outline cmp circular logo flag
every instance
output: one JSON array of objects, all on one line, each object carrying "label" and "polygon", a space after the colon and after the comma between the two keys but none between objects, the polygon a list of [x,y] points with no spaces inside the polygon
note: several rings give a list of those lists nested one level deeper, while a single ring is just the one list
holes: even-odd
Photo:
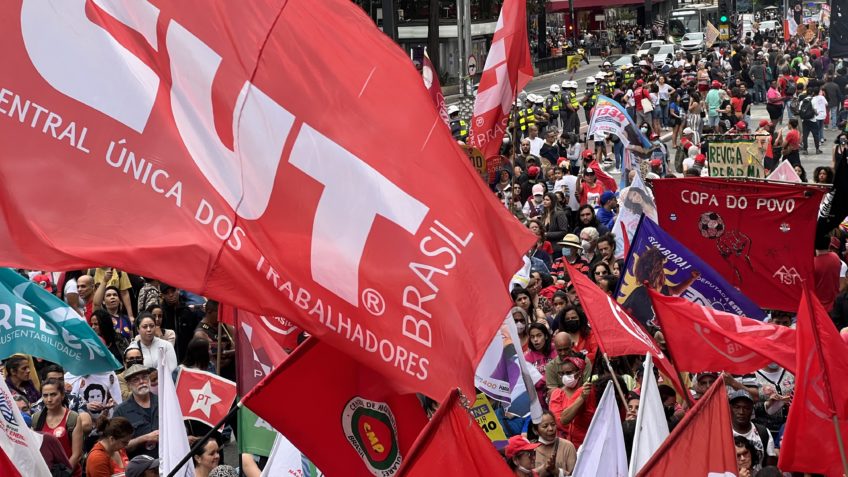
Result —
[{"label": "cmp circular logo flag", "polygon": [[370,472],[379,477],[391,477],[397,472],[402,460],[398,446],[396,421],[387,403],[371,401],[355,395],[345,406],[342,418],[342,423],[347,440],[363,460]]}]

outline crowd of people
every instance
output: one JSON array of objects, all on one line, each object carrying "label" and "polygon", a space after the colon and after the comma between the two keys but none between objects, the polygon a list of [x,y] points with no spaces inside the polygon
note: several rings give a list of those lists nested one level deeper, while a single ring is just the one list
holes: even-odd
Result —
[{"label": "crowd of people", "polygon": [[[516,476],[570,476],[606,383],[616,375],[627,401],[620,403],[626,446],[631,447],[643,378],[641,356],[617,357],[608,362],[599,356],[597,340],[571,282],[566,263],[587,276],[611,297],[624,271],[624,261],[616,255],[615,223],[621,202],[646,213],[655,208],[649,188],[616,193],[602,177],[621,172],[621,187],[629,186],[638,171],[647,179],[707,175],[707,137],[729,135],[756,138],[767,171],[788,160],[804,181],[808,180],[802,156],[810,151],[810,136],[817,154],[825,147],[823,129],[842,129],[848,118],[848,66],[830,59],[826,48],[817,40],[809,44],[798,38],[783,44],[755,36],[731,45],[695,54],[679,52],[670,63],[657,67],[649,55],[634,59],[633,66],[616,71],[608,61],[582,88],[572,80],[551,87],[548,96],[520,95],[502,152],[507,161],[493,178],[492,189],[512,214],[539,239],[531,249],[532,269],[528,286],[511,289],[514,318],[525,357],[543,376],[534,389],[545,411],[538,423],[496,407],[509,441],[502,453]],[[171,369],[194,368],[236,380],[235,343],[230,327],[218,323],[218,303],[160,282],[109,267],[65,272],[57,284],[43,271],[20,271],[63,300],[86,320],[122,367],[104,378],[70,375],[58,363],[17,355],[4,360],[5,380],[31,429],[43,434],[42,453],[54,475],[101,477],[158,475],[159,443],[157,381],[176,376],[159,376],[155,366],[163,358]],[[771,364],[747,375],[735,376],[716,371],[684,376],[693,400],[698,400],[717,379],[727,385],[740,477],[782,475],[775,467],[788,412],[793,400],[794,376],[778,365]],[[848,325],[844,230],[835,229],[829,246],[816,251],[816,273],[830,276],[816,290],[839,328]],[[651,146],[610,135],[581,136],[581,123],[586,124],[600,95],[614,99],[627,112]],[[192,453],[196,476],[229,475],[233,468],[223,465],[221,449],[237,428],[230,423]],[[670,429],[687,413],[688,400],[677,394],[666,376],[656,375]],[[791,328],[795,310],[767,310],[770,322]],[[618,30],[616,36],[625,48],[643,39],[641,29]],[[833,183],[834,165],[817,168],[809,179],[822,184]],[[462,141],[468,133],[468,125],[451,110],[454,137]],[[249,457],[237,463],[248,476],[258,476],[261,461]],[[770,119],[751,124],[751,107],[765,103]],[[186,423],[192,444],[210,429],[203,424]],[[663,348],[662,330],[648,329]],[[660,136],[670,134],[671,150]]]}]

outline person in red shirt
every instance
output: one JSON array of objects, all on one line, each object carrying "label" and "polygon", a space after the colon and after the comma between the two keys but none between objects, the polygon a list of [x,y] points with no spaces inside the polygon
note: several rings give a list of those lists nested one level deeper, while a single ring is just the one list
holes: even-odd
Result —
[{"label": "person in red shirt", "polygon": [[[583,180],[578,180],[577,189],[577,196],[579,199],[581,205],[588,204],[594,207],[598,207],[600,204],[600,197],[606,189],[602,183],[598,182],[595,172],[591,167],[587,167],[581,176]],[[586,150],[584,154],[588,152],[591,157],[591,151]]]},{"label": "person in red shirt", "polygon": [[837,296],[840,290],[840,278],[842,265],[842,261],[837,254],[829,250],[830,239],[827,236],[816,239],[814,263],[815,292],[821,303],[828,312],[832,310]]},{"label": "person in red shirt", "polygon": [[560,366],[563,386],[552,391],[550,399],[549,408],[556,418],[559,436],[570,441],[579,449],[585,438],[596,409],[595,397],[592,384],[588,382],[584,383],[583,374],[585,363],[584,359],[573,357],[567,357]]},{"label": "person in red shirt", "polygon": [[790,162],[793,166],[800,165],[800,157],[799,153],[801,140],[800,133],[798,129],[798,118],[793,118],[788,121],[788,130],[784,136],[782,148],[782,157]]}]

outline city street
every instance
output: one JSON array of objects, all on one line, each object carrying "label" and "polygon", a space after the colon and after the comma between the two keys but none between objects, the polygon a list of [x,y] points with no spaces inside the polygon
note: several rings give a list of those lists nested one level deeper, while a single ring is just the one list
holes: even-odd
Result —
[{"label": "city street", "polygon": [[[833,145],[838,133],[834,130],[826,129],[824,133],[824,142],[821,146],[822,154],[815,154],[815,149],[812,143],[812,137],[809,138],[809,155],[801,155],[801,162],[808,175],[808,179],[812,180],[812,173],[817,166],[831,166]],[[523,90],[529,93],[547,95],[552,84],[560,84],[564,81],[572,79],[565,70],[561,70],[534,77]],[[598,57],[594,57],[589,60],[589,65],[582,64],[581,68],[574,74],[573,79],[577,81],[579,87],[578,91],[582,92],[585,88],[585,79],[599,73],[602,60]],[[753,105],[752,110],[750,127],[756,128],[760,120],[769,118],[765,105]],[[670,133],[665,132],[662,137],[672,156],[674,153],[671,147]],[[588,126],[586,119],[581,112],[581,133],[585,133]],[[448,104],[458,104],[459,95],[445,98]],[[470,101],[465,106],[470,108]],[[782,124],[786,124],[785,117]]]}]

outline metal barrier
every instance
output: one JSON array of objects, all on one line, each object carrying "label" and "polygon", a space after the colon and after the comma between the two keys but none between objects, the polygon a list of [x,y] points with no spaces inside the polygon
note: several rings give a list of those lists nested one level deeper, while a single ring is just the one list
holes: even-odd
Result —
[{"label": "metal barrier", "polygon": [[566,56],[560,56],[558,57],[551,57],[538,59],[534,64],[534,67],[536,71],[536,74],[541,74],[553,71],[565,69],[566,67]]}]

